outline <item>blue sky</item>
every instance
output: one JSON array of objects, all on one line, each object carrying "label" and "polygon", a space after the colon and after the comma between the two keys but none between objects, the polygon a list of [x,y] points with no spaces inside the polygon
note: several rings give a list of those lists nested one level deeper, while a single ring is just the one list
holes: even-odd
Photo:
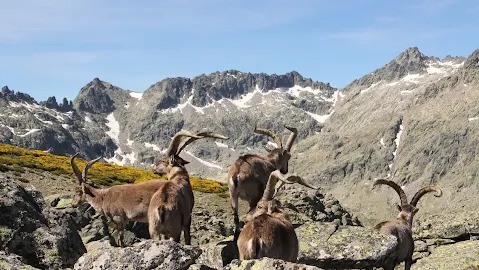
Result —
[{"label": "blue sky", "polygon": [[417,46],[425,55],[441,57],[448,55],[467,56],[479,47],[479,2],[475,0],[367,1],[310,1],[272,0],[262,1],[194,0],[151,1],[109,0],[18,0],[0,2],[0,85],[7,85],[12,89],[28,93],[39,100],[52,96],[74,98],[81,87],[96,77],[123,88],[140,92],[146,90],[150,85],[167,77],[193,77],[203,73],[232,69],[248,72],[282,73],[295,70],[307,77],[341,87],[387,63],[408,47]]}]

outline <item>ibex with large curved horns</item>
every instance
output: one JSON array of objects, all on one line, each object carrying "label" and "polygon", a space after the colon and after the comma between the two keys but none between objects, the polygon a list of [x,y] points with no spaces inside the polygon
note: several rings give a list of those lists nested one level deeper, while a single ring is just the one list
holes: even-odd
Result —
[{"label": "ibex with large curved horns", "polygon": [[270,175],[262,197],[255,209],[248,213],[246,220],[247,222],[239,235],[237,242],[240,260],[257,259],[263,257],[267,257],[285,260],[292,262],[296,261],[298,253],[298,239],[288,215],[282,212],[281,204],[278,200],[274,199],[275,191],[275,186],[278,181],[289,184],[298,183],[316,189],[308,184],[301,178],[297,176],[289,176],[286,180],[279,170],[275,170]]},{"label": "ibex with large curved horns", "polygon": [[171,239],[179,243],[182,230],[183,232],[186,245],[191,245],[190,227],[191,223],[191,215],[194,204],[194,195],[190,184],[189,175],[185,167],[189,162],[178,156],[186,146],[195,140],[207,137],[225,139],[229,138],[222,135],[208,132],[202,132],[195,135],[185,131],[181,131],[176,134],[170,143],[165,160],[161,160],[156,166],[156,173],[167,175],[169,181],[165,182],[152,197],[148,211],[149,229],[151,238],[156,240],[165,239]]},{"label": "ibex with large curved horns", "polygon": [[128,184],[118,185],[106,188],[96,188],[86,182],[88,169],[102,157],[87,162],[82,174],[73,160],[80,154],[76,153],[71,159],[71,165],[80,185],[79,196],[72,204],[75,206],[84,201],[88,202],[96,211],[102,212],[109,221],[115,223],[118,231],[118,241],[120,246],[125,246],[124,239],[124,229],[128,221],[135,221],[143,223],[148,223],[147,213],[150,200],[154,193],[166,182],[162,180],[153,180],[137,184]]},{"label": "ibex with large curved horns", "polygon": [[385,234],[393,235],[397,238],[398,244],[396,250],[396,256],[395,260],[386,262],[383,266],[383,269],[388,270],[393,270],[397,264],[404,261],[406,270],[410,269],[413,261],[412,257],[414,250],[414,241],[412,235],[412,225],[413,217],[419,210],[416,206],[422,196],[430,192],[436,192],[435,197],[442,197],[442,190],[437,186],[433,185],[429,185],[422,188],[415,194],[409,203],[406,195],[403,189],[393,181],[385,179],[379,179],[374,182],[373,188],[378,185],[387,185],[393,188],[398,194],[400,199],[401,205],[397,205],[399,212],[396,220],[380,222],[374,228]]},{"label": "ibex with large curved horns", "polygon": [[278,170],[284,174],[288,173],[288,164],[291,156],[290,151],[297,135],[297,129],[292,127],[284,127],[292,132],[287,141],[284,147],[279,136],[270,130],[255,127],[253,132],[271,137],[278,147],[269,151],[266,156],[254,155],[250,154],[239,157],[231,166],[228,173],[228,183],[232,210],[233,210],[235,229],[235,240],[239,236],[240,226],[238,211],[238,198],[245,200],[249,203],[250,211],[255,207],[262,196],[269,176],[274,170]]}]

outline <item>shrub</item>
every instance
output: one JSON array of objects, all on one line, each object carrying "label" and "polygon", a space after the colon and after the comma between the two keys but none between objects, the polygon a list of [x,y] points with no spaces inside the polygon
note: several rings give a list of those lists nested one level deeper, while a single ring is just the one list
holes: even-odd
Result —
[{"label": "shrub", "polygon": [[[0,171],[8,171],[13,170],[24,173],[24,168],[29,168],[39,170],[48,171],[56,175],[64,175],[70,177],[75,177],[71,169],[69,157],[55,155],[38,150],[30,150],[5,144],[0,144]],[[102,162],[97,162],[89,171],[89,179],[96,184],[105,186],[129,183],[138,183],[154,179],[166,179],[155,174],[151,171],[144,170],[132,167],[119,166]],[[193,189],[202,192],[222,194],[226,194],[227,188],[226,184],[214,180],[204,179],[192,176],[190,178]],[[86,161],[82,159],[77,159],[78,167],[82,168],[86,165]]]}]

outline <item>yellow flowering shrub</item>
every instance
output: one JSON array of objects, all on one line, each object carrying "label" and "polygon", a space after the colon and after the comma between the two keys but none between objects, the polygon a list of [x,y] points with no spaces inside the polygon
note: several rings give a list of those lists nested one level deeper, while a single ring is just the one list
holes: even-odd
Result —
[{"label": "yellow flowering shrub", "polygon": [[[66,175],[70,177],[75,177],[70,164],[70,157],[55,155],[38,150],[31,150],[5,144],[0,144],[0,172],[7,171],[23,172],[23,168],[27,168],[48,171],[57,175]],[[88,179],[97,184],[102,185],[114,185],[128,183],[136,183],[162,178],[150,171],[132,167],[121,166],[102,162],[99,162],[89,169]],[[222,196],[226,195],[227,188],[226,184],[214,180],[204,179],[192,176],[190,179],[193,189],[198,191],[210,193],[216,193]],[[80,170],[86,165],[86,161],[80,158],[75,160]]]}]

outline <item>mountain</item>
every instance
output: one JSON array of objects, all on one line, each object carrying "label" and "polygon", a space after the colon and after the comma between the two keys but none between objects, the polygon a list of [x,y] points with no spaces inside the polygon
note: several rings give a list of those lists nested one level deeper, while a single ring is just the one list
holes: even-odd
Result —
[{"label": "mountain", "polygon": [[15,92],[6,87],[0,96],[0,101],[3,111],[0,115],[0,142],[62,154],[70,155],[79,152],[87,158],[103,155],[107,161],[121,165],[133,165],[147,167],[167,148],[171,137],[179,130],[184,129],[195,132],[206,129],[222,133],[232,139],[224,142],[199,141],[187,148],[184,154],[187,159],[192,161],[192,174],[217,177],[225,175],[228,166],[234,158],[251,148],[266,143],[267,139],[252,132],[254,124],[282,132],[284,124],[298,126],[299,132],[298,141],[320,131],[324,122],[331,113],[339,92],[328,84],[314,81],[303,77],[295,71],[281,75],[255,74],[231,70],[209,74],[203,74],[194,78],[167,78],[154,84],[141,94],[123,89],[96,78],[82,88],[73,102],[65,100],[59,105],[54,98],[39,103],[26,94]]},{"label": "mountain", "polygon": [[334,114],[326,122],[322,132],[304,140],[295,147],[302,156],[294,155],[292,168],[328,188],[352,212],[359,213],[362,221],[369,225],[381,219],[392,218],[391,213],[395,213],[394,203],[398,201],[396,192],[385,188],[378,191],[371,191],[374,178],[389,177],[403,186],[410,197],[422,186],[435,183],[443,187],[445,194],[440,200],[431,196],[425,196],[420,206],[418,222],[429,215],[453,211],[466,211],[477,208],[477,201],[469,199],[478,194],[479,181],[476,172],[479,167],[477,158],[479,131],[479,110],[477,106],[479,81],[478,50],[466,58],[449,56],[443,59],[425,56],[415,48],[410,48],[386,65],[353,82],[341,90]]}]

